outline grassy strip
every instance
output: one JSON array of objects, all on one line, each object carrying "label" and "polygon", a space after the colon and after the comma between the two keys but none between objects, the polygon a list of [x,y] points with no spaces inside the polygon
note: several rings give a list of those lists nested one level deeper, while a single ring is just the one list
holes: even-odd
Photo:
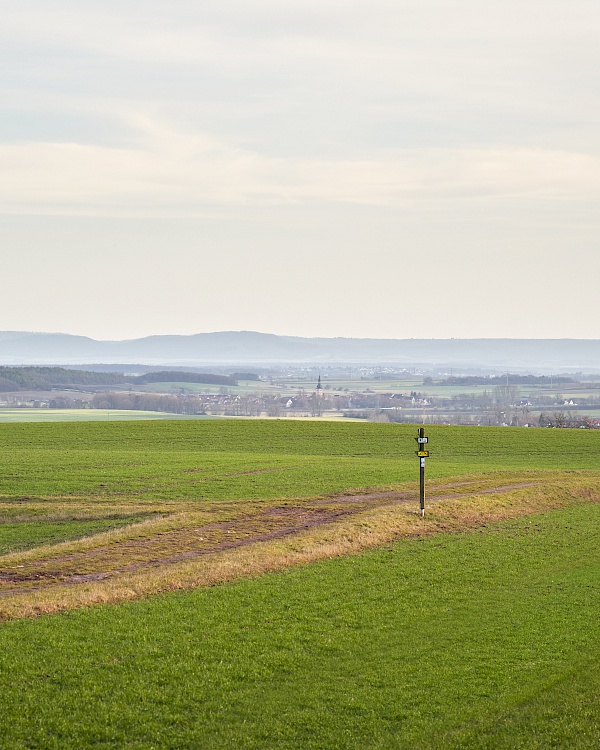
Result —
[{"label": "grassy strip", "polygon": [[[499,494],[484,494],[465,497],[455,496],[432,503],[424,520],[409,505],[385,506],[365,511],[341,521],[312,529],[285,538],[214,553],[183,562],[122,573],[105,580],[91,581],[75,586],[49,585],[43,590],[5,595],[0,599],[0,618],[5,619],[35,616],[94,604],[127,601],[166,591],[212,585],[329,558],[355,554],[365,549],[381,546],[396,539],[448,532],[457,533],[470,528],[482,528],[501,519],[515,518],[566,506],[596,502],[600,496],[600,479],[587,474],[547,475],[545,484]],[[59,568],[60,562],[52,562],[52,555],[70,550],[92,550],[97,542],[94,538],[79,543],[62,545],[55,550],[37,550],[4,558],[4,568],[17,567],[48,554],[52,570]],[[168,528],[169,519],[159,519],[125,530],[113,532],[104,540],[118,542],[134,533],[155,533],[159,527]],[[183,513],[178,523],[189,523],[189,518]],[[138,559],[134,556],[119,559],[127,560]],[[117,543],[114,554],[120,554]]]},{"label": "grassy strip", "polygon": [[36,522],[18,523],[6,523],[0,524],[0,554],[4,555],[44,545],[52,545],[65,541],[75,540],[134,523],[139,522],[140,518],[132,517],[116,519],[99,519],[84,521]]},{"label": "grassy strip", "polygon": [[[54,617],[5,623],[0,629],[0,734],[5,748],[178,748],[344,750],[359,748],[530,747],[526,721],[535,729],[537,746],[555,747],[558,739],[573,736],[572,719],[562,717],[562,708],[577,705],[580,736],[596,739],[599,711],[592,694],[599,681],[585,678],[585,655],[600,651],[597,573],[600,562],[600,504],[586,504],[492,525],[478,533],[437,534],[406,540],[382,549],[218,587],[171,594],[117,607],[99,607]],[[456,523],[456,518],[439,516],[432,524]]]}]

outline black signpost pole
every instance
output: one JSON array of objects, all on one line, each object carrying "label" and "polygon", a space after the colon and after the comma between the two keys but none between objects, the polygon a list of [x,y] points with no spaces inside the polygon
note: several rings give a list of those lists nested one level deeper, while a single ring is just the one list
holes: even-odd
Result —
[{"label": "black signpost pole", "polygon": [[420,462],[420,514],[423,518],[425,511],[425,459],[421,457]]},{"label": "black signpost pole", "polygon": [[419,428],[419,434],[417,438],[415,438],[418,444],[417,456],[419,457],[420,465],[420,513],[421,517],[424,517],[425,511],[425,458],[429,456],[429,451],[424,448],[428,442],[428,438],[424,435],[424,428]]}]

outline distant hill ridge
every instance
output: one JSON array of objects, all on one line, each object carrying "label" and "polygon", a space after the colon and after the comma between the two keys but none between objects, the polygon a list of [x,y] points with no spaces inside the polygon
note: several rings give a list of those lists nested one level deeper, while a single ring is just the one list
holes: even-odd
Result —
[{"label": "distant hill ridge", "polygon": [[302,338],[247,331],[232,331],[183,335],[158,335],[122,341],[100,341],[87,337],[67,334],[5,331],[0,333],[0,365],[51,364],[55,365],[134,362],[150,365],[182,366],[315,363],[333,364],[338,363],[449,366],[551,370],[600,370],[600,340],[576,339],[417,339]]}]

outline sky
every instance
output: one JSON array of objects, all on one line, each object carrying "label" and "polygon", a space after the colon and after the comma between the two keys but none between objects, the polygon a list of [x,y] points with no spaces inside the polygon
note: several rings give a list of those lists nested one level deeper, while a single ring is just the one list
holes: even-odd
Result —
[{"label": "sky", "polygon": [[21,0],[4,9],[0,35],[0,258],[4,281],[0,301],[0,329],[65,332],[106,339],[228,330],[255,330],[283,335],[394,338],[599,338],[600,214],[600,4],[595,0],[229,0],[52,0]]}]

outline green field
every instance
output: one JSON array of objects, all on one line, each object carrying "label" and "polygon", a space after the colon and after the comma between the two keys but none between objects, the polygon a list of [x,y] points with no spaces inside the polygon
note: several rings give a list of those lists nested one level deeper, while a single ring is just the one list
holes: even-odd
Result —
[{"label": "green field", "polygon": [[[0,477],[0,494],[88,494],[98,497],[129,495],[162,499],[212,500],[302,496],[409,481],[418,475],[415,438],[418,428],[408,425],[251,420],[206,420],[156,421],[126,423],[22,424],[0,424],[3,471]],[[600,469],[600,431],[428,426],[431,454],[427,476],[438,478],[478,472],[527,469]],[[262,473],[242,474],[267,469],[279,469]]]},{"label": "green field", "polygon": [[600,431],[431,426],[426,518],[419,519],[415,492],[418,473],[414,425],[273,421],[135,421],[0,424],[0,697],[0,748],[340,748],[590,748],[600,746],[600,604],[597,594],[600,557]]},{"label": "green field", "polygon": [[208,417],[191,417],[184,415],[131,410],[75,409],[23,408],[13,408],[1,407],[0,412],[0,422],[34,422],[97,421],[128,421],[166,419],[170,420],[177,419],[204,418]]}]

